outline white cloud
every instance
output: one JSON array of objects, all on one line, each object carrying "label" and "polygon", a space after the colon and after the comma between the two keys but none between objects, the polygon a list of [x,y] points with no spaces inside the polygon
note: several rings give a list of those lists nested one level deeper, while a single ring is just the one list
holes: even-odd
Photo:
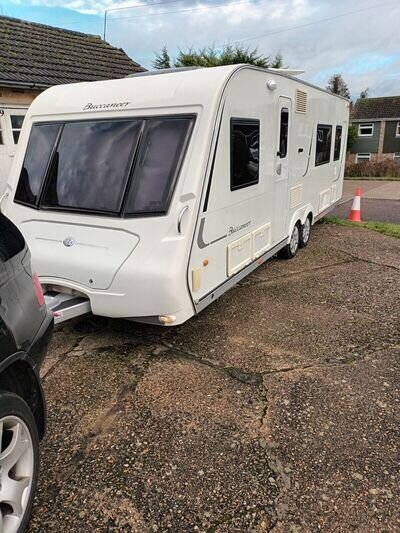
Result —
[{"label": "white cloud", "polygon": [[[354,0],[351,4],[346,0],[235,0],[228,0],[223,7],[217,7],[213,4],[222,4],[225,0],[184,0],[157,6],[153,4],[166,0],[151,0],[152,6],[109,12],[108,21],[107,40],[116,46],[121,47],[134,59],[149,67],[156,51],[165,44],[173,55],[179,48],[196,47],[242,41],[251,47],[259,47],[259,52],[268,55],[281,51],[287,66],[306,70],[305,79],[323,86],[332,72],[342,72],[354,96],[366,87],[370,87],[371,95],[390,94],[400,94],[400,44],[399,37],[400,3],[388,0]],[[27,0],[23,3],[72,9],[79,12],[99,15],[99,30],[104,9],[142,5],[146,0],[50,0]],[[88,25],[87,31],[93,34],[93,26]],[[85,32],[84,24],[75,28]],[[180,13],[165,12],[186,10]],[[342,17],[337,15],[353,12]]]}]

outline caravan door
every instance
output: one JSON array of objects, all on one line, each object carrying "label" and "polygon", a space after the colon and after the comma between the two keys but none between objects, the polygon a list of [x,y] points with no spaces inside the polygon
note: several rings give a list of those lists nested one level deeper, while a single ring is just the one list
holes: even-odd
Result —
[{"label": "caravan door", "polygon": [[278,101],[277,118],[277,130],[275,158],[275,181],[274,208],[273,239],[274,243],[279,242],[286,237],[287,229],[288,190],[289,172],[289,147],[290,133],[291,111],[291,99],[281,96]]},{"label": "caravan door", "polygon": [[0,107],[0,196],[4,193],[15,152],[26,110],[25,108],[12,109]]}]

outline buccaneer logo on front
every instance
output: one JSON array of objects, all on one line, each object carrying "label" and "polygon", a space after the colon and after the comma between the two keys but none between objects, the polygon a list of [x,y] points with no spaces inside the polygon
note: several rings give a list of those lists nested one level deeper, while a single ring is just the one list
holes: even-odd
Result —
[{"label": "buccaneer logo on front", "polygon": [[105,103],[101,103],[95,104],[97,103],[88,102],[83,108],[83,110],[91,110],[106,109],[113,108],[111,109],[119,108],[123,108],[129,105],[131,102],[127,101],[129,102],[117,102]]}]

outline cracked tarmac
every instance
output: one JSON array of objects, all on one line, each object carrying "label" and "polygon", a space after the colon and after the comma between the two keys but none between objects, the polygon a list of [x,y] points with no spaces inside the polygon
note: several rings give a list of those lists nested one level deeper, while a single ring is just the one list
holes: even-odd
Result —
[{"label": "cracked tarmac", "polygon": [[81,318],[58,327],[41,373],[48,404],[48,430],[41,448],[41,478],[29,531],[52,532],[110,531],[227,533],[244,532],[399,532],[399,463],[400,241],[367,230],[335,226],[316,225],[309,246],[291,261],[271,260],[194,318],[178,328],[163,328],[95,317]]}]

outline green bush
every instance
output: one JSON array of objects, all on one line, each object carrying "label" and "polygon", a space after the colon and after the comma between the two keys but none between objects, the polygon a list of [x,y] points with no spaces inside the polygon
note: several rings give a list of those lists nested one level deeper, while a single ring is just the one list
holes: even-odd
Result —
[{"label": "green bush", "polygon": [[352,177],[400,177],[400,162],[392,160],[385,160],[381,161],[377,161],[353,163],[347,163],[345,169],[345,176]]}]

